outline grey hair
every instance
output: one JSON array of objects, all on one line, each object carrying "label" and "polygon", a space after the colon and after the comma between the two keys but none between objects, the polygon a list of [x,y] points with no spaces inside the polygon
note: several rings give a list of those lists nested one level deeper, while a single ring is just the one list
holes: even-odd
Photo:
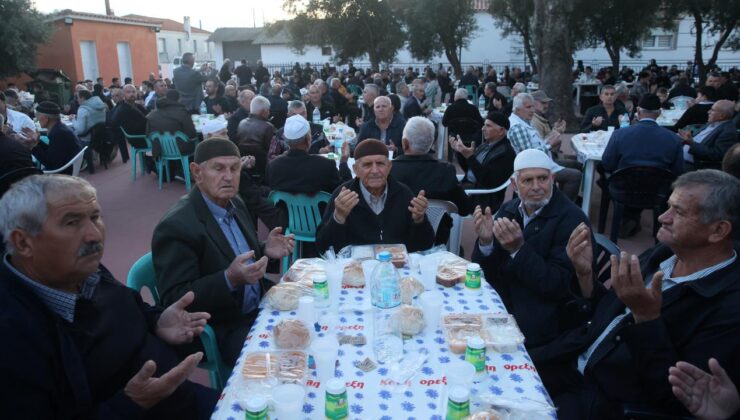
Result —
[{"label": "grey hair", "polygon": [[526,85],[520,82],[518,82],[514,84],[513,89],[515,89],[519,92],[526,92]]},{"label": "grey hair", "polygon": [[724,119],[731,119],[734,115],[734,109],[735,103],[732,101],[724,99],[726,100],[719,100],[713,105],[716,107],[715,112],[720,112],[723,116]]},{"label": "grey hair", "polygon": [[455,91],[454,95],[454,99],[456,100],[461,99],[467,99],[468,95],[468,93],[467,89],[463,88],[459,88]]},{"label": "grey hair", "polygon": [[732,227],[731,238],[740,240],[740,180],[724,172],[713,169],[705,169],[682,174],[673,184],[673,189],[696,186],[702,186],[706,189],[707,194],[703,201],[698,204],[702,215],[702,223],[708,224],[723,220],[729,221]]},{"label": "grey hair", "polygon": [[626,94],[629,94],[629,88],[626,86],[622,84],[622,85],[617,86],[615,90],[615,95],[618,97],[622,96]]},{"label": "grey hair", "polygon": [[534,103],[535,101],[531,94],[524,92],[518,94],[514,97],[513,102],[512,109],[514,110],[521,109],[524,105],[527,102]]},{"label": "grey hair", "polygon": [[261,95],[256,95],[252,100],[250,106],[250,112],[253,114],[259,114],[265,111],[270,111],[270,104],[269,100],[265,97]]},{"label": "grey hair", "polygon": [[82,178],[63,175],[34,175],[24,178],[13,185],[0,199],[0,233],[3,238],[7,252],[12,255],[16,251],[10,241],[11,233],[16,230],[22,230],[32,236],[38,235],[48,216],[47,195],[48,191],[62,192],[74,190],[84,190],[96,196],[96,190],[89,182]]},{"label": "grey hair", "polygon": [[405,86],[406,87],[407,87],[407,83],[406,85],[405,81],[401,81],[396,84],[396,92],[401,92]]},{"label": "grey hair", "polygon": [[298,100],[294,100],[289,102],[287,108],[288,112],[290,112],[290,110],[296,110],[305,109],[305,105],[302,101]]},{"label": "grey hair", "polygon": [[378,85],[370,83],[372,84],[367,84],[365,85],[365,89],[368,90],[368,89],[373,92],[374,92],[375,95],[378,96],[380,91],[379,90]]},{"label": "grey hair", "polygon": [[403,130],[402,137],[408,141],[410,149],[415,152],[422,153],[427,153],[431,147],[434,140],[434,135],[435,129],[433,123],[426,118],[417,116],[418,117],[413,117],[408,120]]}]

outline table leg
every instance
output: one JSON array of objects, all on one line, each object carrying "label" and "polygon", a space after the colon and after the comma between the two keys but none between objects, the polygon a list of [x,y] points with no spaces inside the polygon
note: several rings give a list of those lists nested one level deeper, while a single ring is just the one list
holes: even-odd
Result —
[{"label": "table leg", "polygon": [[443,160],[445,155],[445,151],[447,146],[446,144],[447,132],[447,127],[443,126],[440,121],[438,132],[439,132],[438,136],[437,147],[437,160]]},{"label": "table leg", "polygon": [[576,87],[576,111],[579,115],[580,113],[580,106],[581,90],[581,86],[579,83]]},{"label": "table leg", "polygon": [[581,208],[588,218],[589,212],[594,174],[595,167],[594,160],[588,159],[585,163],[583,184],[583,197],[582,204]]}]

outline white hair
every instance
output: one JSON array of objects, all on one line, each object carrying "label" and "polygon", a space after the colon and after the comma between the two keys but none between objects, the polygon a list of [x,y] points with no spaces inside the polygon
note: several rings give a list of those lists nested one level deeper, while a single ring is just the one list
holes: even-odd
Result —
[{"label": "white hair", "polygon": [[52,191],[59,192],[84,190],[96,196],[96,190],[89,182],[82,178],[63,175],[33,175],[15,183],[0,199],[0,233],[3,238],[7,252],[11,255],[16,251],[10,241],[11,233],[16,230],[22,230],[32,236],[38,235],[48,216],[47,192]]},{"label": "white hair", "polygon": [[463,88],[459,88],[455,91],[454,98],[455,100],[462,99],[467,99],[468,95],[468,93],[467,89]]},{"label": "white hair", "polygon": [[513,102],[512,109],[515,110],[523,108],[525,103],[530,102],[530,103],[534,103],[535,101],[531,94],[523,92],[518,94],[514,97]]},{"label": "white hair", "polygon": [[526,85],[520,82],[518,82],[514,84],[513,89],[517,90],[517,92],[526,92]]},{"label": "white hair", "polygon": [[269,111],[271,106],[269,100],[265,97],[261,95],[257,95],[252,99],[250,107],[250,112],[253,114],[259,114],[266,110]]},{"label": "white hair", "polygon": [[417,116],[418,117],[413,117],[408,120],[403,130],[402,137],[408,141],[410,149],[415,152],[422,153],[427,153],[431,147],[434,140],[434,135],[435,129],[433,123],[426,118]]},{"label": "white hair", "polygon": [[294,100],[289,102],[287,108],[288,112],[290,112],[290,110],[298,111],[302,109],[305,109],[305,105],[302,101],[298,100]]},{"label": "white hair", "polygon": [[366,84],[365,86],[365,90],[368,90],[373,92],[375,96],[378,96],[380,91],[379,90],[378,86],[374,84]]}]

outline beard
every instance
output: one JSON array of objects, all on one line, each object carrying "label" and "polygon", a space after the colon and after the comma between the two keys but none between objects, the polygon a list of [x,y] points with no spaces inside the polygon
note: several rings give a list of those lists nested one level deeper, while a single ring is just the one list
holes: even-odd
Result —
[{"label": "beard", "polygon": [[550,201],[552,197],[552,188],[547,197],[540,200],[532,200],[522,199],[523,204],[528,211],[533,212],[538,210],[546,206]]}]

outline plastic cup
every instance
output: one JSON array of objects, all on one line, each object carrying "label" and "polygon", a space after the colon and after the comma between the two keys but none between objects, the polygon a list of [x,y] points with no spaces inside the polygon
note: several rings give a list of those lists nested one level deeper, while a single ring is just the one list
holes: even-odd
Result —
[{"label": "plastic cup", "polygon": [[409,267],[412,274],[420,274],[420,267],[422,259],[422,256],[414,253],[409,255]]},{"label": "plastic cup", "polygon": [[377,361],[381,363],[391,363],[396,362],[402,358],[403,354],[403,341],[400,330],[397,324],[397,319],[393,316],[394,310],[377,310],[373,316],[373,348]]},{"label": "plastic cup", "polygon": [[305,395],[304,388],[296,384],[283,384],[274,388],[272,392],[272,398],[274,411],[275,415],[272,419],[283,420],[290,420],[300,418],[302,413]]},{"label": "plastic cup", "polygon": [[438,260],[431,256],[424,256],[420,261],[420,265],[421,279],[426,291],[427,290],[437,290],[436,282],[436,278],[438,265]]},{"label": "plastic cup", "polygon": [[297,312],[297,318],[305,323],[309,326],[309,330],[313,332],[313,326],[316,321],[316,312],[314,302],[314,298],[310,296],[301,296],[299,300]]},{"label": "plastic cup", "polygon": [[419,301],[424,314],[425,330],[427,334],[433,334],[438,328],[441,315],[441,310],[444,296],[438,291],[426,291],[419,296]]},{"label": "plastic cup", "polygon": [[454,360],[450,362],[446,375],[448,387],[459,386],[463,387],[468,390],[472,388],[476,372],[475,367],[469,362],[461,360]]},{"label": "plastic cup", "polygon": [[373,259],[369,259],[362,262],[362,266],[364,277],[365,275],[366,284],[368,283],[372,276],[373,271],[379,262],[378,260]]},{"label": "plastic cup", "polygon": [[317,338],[311,343],[310,350],[316,365],[316,372],[318,381],[323,383],[335,376],[335,367],[338,356],[339,344],[335,336],[328,336]]},{"label": "plastic cup", "polygon": [[332,263],[328,263],[326,266],[326,273],[329,290],[329,298],[332,306],[336,308],[338,306],[342,288],[342,281],[344,265],[339,261]]}]

